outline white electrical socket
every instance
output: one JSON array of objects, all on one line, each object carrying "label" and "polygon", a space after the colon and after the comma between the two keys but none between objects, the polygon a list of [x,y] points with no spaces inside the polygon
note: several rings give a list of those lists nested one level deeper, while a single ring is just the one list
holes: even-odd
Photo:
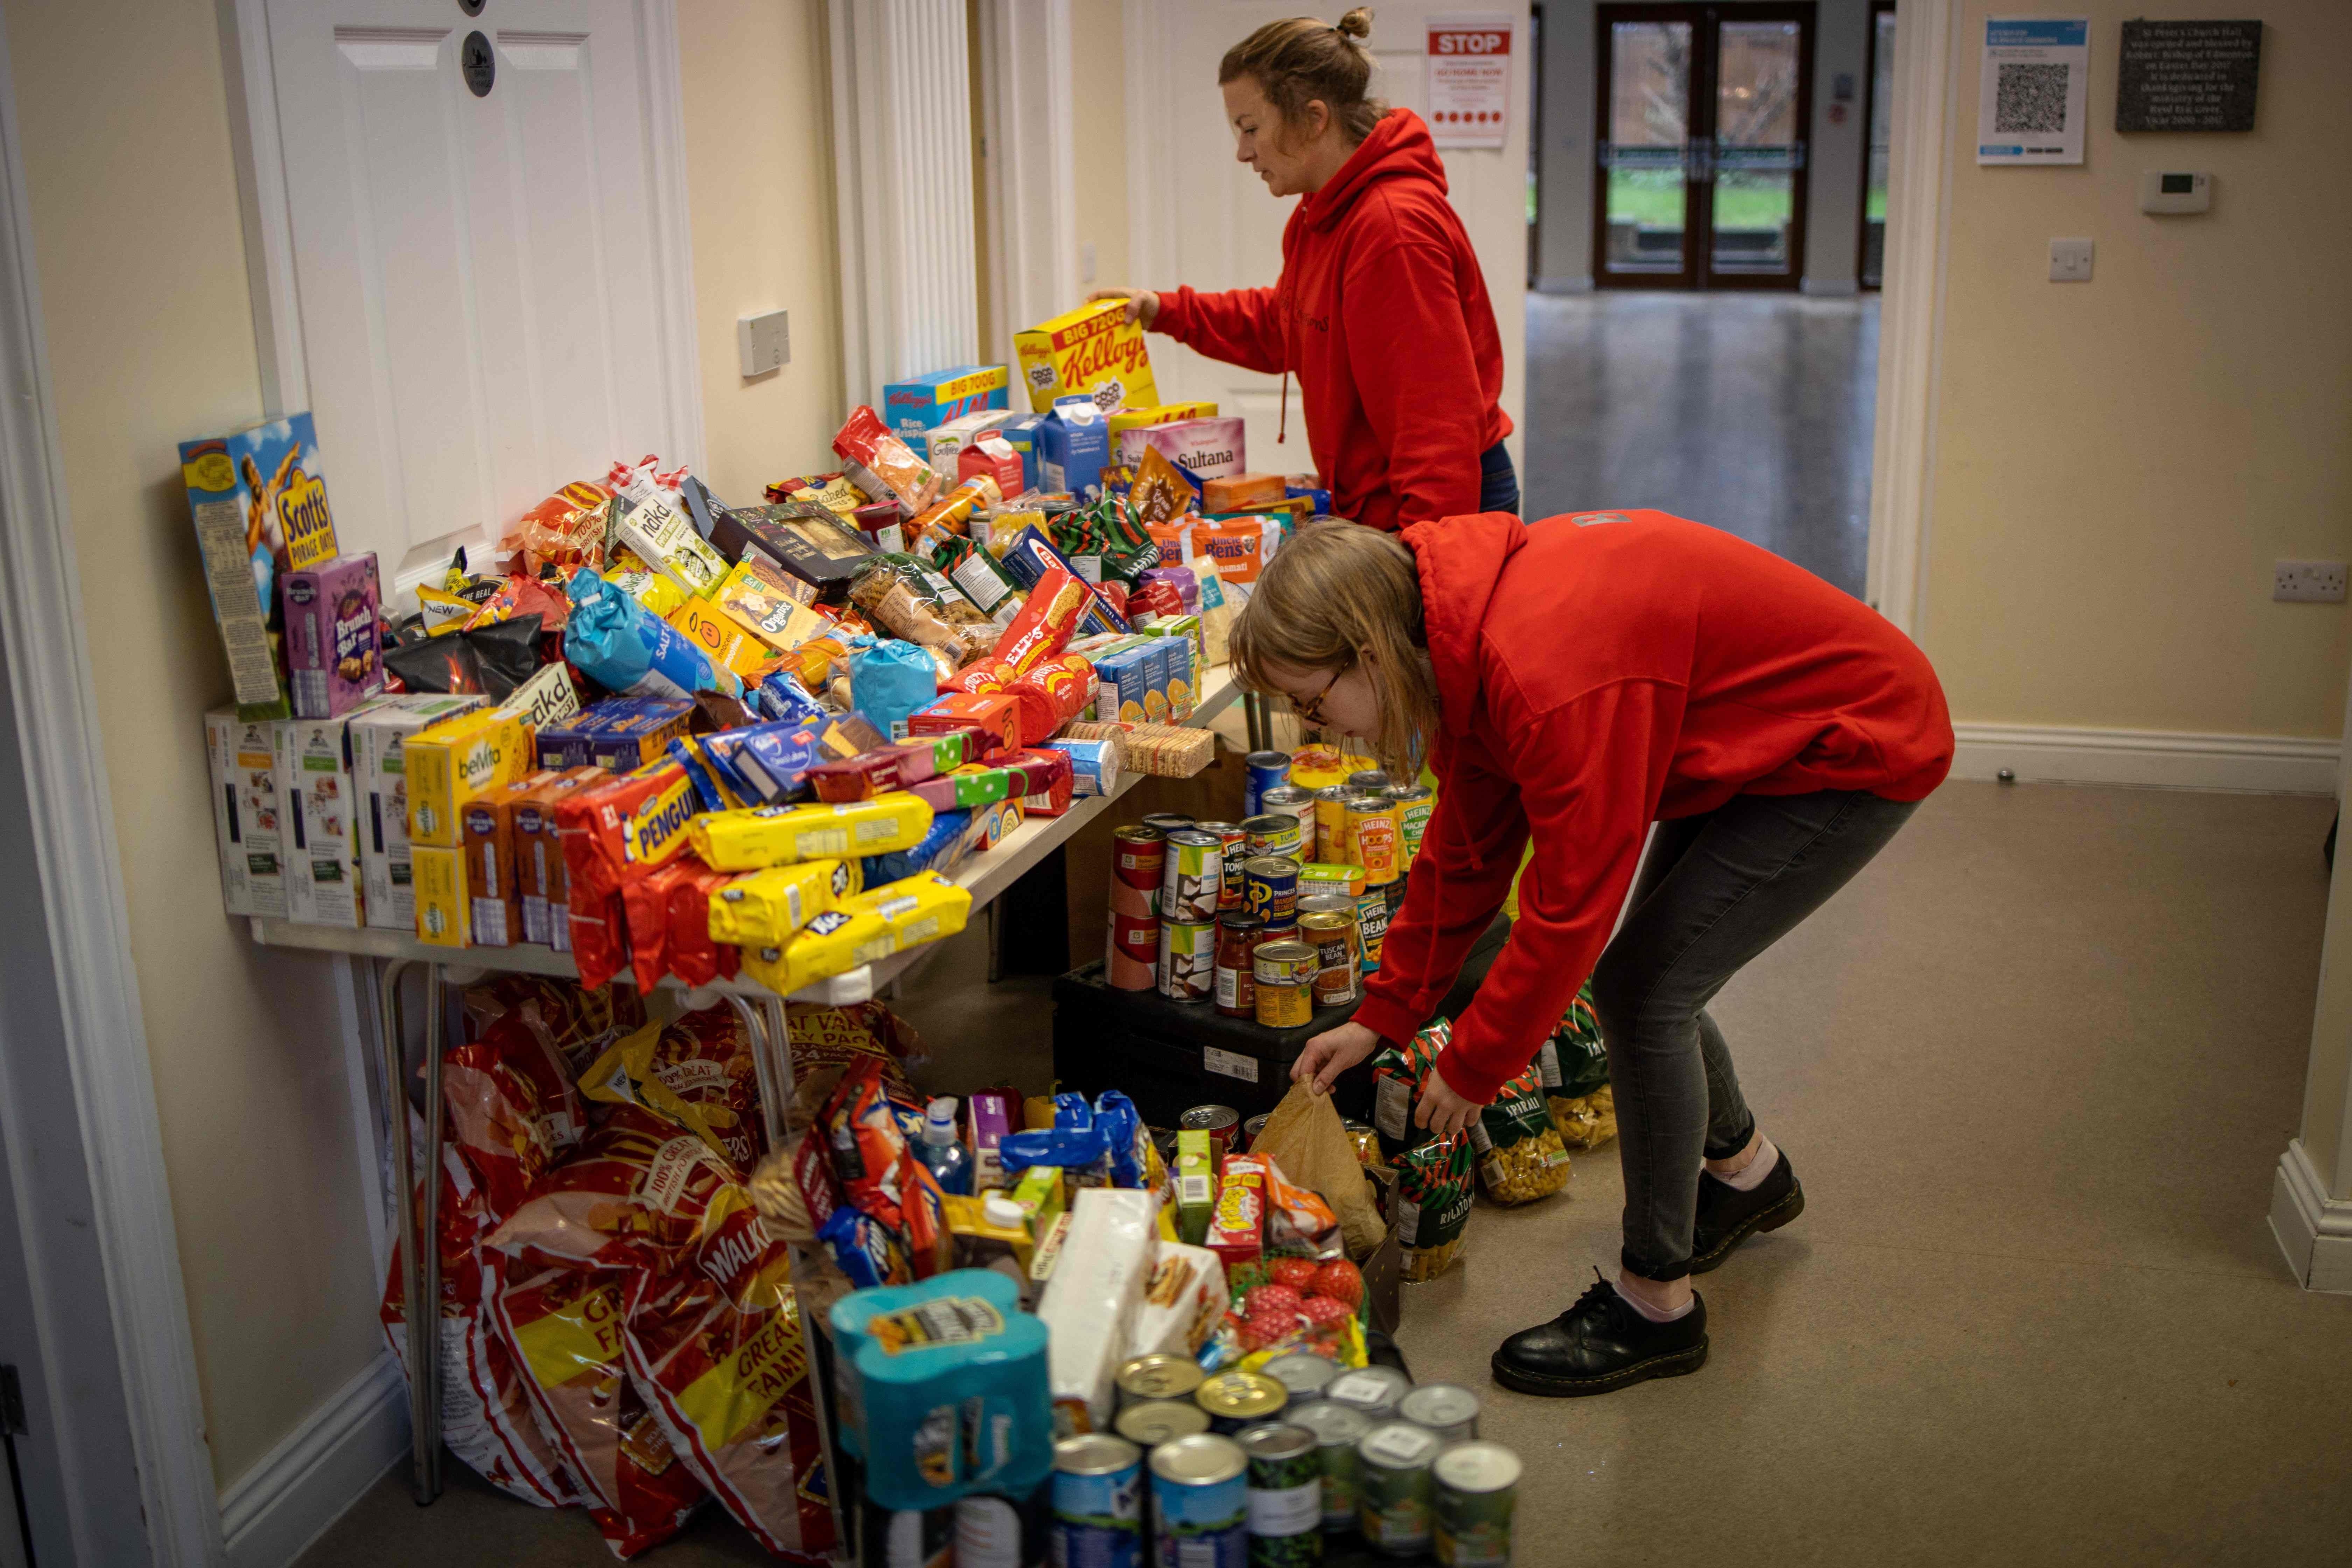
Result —
[{"label": "white electrical socket", "polygon": [[2344,603],[2347,599],[2347,564],[2340,562],[2278,560],[2274,563],[2273,601],[2284,602]]},{"label": "white electrical socket", "polygon": [[2094,242],[2091,238],[2053,238],[2049,241],[2050,258],[2049,279],[2053,281],[2088,281],[2092,279]]}]

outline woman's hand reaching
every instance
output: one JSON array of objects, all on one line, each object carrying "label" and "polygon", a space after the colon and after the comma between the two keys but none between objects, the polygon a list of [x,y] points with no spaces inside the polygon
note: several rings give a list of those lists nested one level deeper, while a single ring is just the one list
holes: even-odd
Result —
[{"label": "woman's hand reaching", "polygon": [[1160,305],[1160,297],[1156,292],[1121,288],[1096,289],[1087,296],[1087,303],[1107,300],[1122,300],[1126,301],[1125,321],[1149,329],[1155,320]]},{"label": "woman's hand reaching", "polygon": [[1415,1122],[1441,1138],[1465,1130],[1477,1119],[1482,1107],[1454,1091],[1438,1072],[1432,1070],[1425,1078],[1415,1115]]},{"label": "woman's hand reaching", "polygon": [[1313,1092],[1327,1095],[1339,1074],[1362,1060],[1381,1044],[1381,1037],[1367,1026],[1350,1022],[1309,1038],[1295,1062],[1291,1075],[1294,1081],[1313,1080]]}]

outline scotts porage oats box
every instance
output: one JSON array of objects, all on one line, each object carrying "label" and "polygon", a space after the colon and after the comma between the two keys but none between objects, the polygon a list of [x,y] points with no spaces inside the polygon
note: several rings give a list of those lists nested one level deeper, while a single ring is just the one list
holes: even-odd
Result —
[{"label": "scotts porage oats box", "polygon": [[1161,401],[1152,376],[1142,329],[1125,320],[1125,301],[1114,300],[1087,304],[1015,334],[1014,345],[1033,412],[1047,413],[1060,397],[1085,394],[1106,415],[1123,406],[1150,406]]},{"label": "scotts porage oats box", "polygon": [[301,719],[338,718],[383,689],[383,678],[379,640],[377,558],[372,552],[335,559],[315,567],[289,570],[282,579],[283,640],[295,717]]},{"label": "scotts porage oats box", "polygon": [[231,668],[239,716],[247,720],[283,719],[291,711],[268,638],[268,625],[280,574],[313,568],[334,559],[339,552],[310,414],[300,413],[251,426],[226,436],[181,443],[180,455],[217,628]]}]

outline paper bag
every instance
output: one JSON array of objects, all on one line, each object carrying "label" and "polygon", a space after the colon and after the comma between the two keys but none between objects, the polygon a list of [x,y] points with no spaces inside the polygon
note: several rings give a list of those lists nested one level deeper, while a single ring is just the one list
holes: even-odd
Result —
[{"label": "paper bag", "polygon": [[1251,1152],[1269,1155],[1293,1183],[1314,1189],[1330,1204],[1340,1223],[1344,1247],[1349,1257],[1360,1259],[1377,1248],[1385,1233],[1355,1150],[1328,1096],[1316,1094],[1308,1082],[1295,1082],[1265,1122]]}]

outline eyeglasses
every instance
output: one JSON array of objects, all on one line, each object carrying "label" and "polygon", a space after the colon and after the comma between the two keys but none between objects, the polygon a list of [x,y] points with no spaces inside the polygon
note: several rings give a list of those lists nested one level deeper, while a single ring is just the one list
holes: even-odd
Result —
[{"label": "eyeglasses", "polygon": [[1327,723],[1320,707],[1337,680],[1352,666],[1352,658],[1334,669],[1322,687],[1312,697],[1304,699],[1294,697],[1290,700],[1293,711],[1310,725],[1319,728]]}]

